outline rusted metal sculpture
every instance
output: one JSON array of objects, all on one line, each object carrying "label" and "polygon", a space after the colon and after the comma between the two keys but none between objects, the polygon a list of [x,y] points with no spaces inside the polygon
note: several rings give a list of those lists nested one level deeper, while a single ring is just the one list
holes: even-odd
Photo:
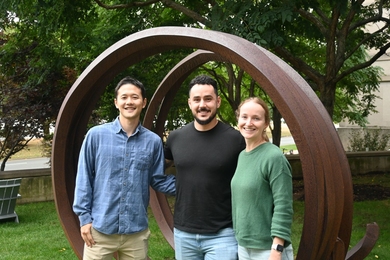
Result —
[{"label": "rusted metal sculpture", "polygon": [[[128,67],[152,55],[177,48],[193,48],[203,50],[195,52],[179,63],[163,80],[149,104],[144,121],[145,127],[152,128],[152,120],[157,116],[155,132],[162,135],[164,122],[177,90],[188,75],[200,65],[210,60],[221,60],[233,63],[242,68],[260,84],[276,105],[287,123],[300,152],[305,188],[305,209],[304,224],[297,259],[363,259],[372,249],[378,236],[377,224],[368,225],[366,236],[348,253],[352,224],[353,198],[351,174],[346,156],[336,131],[327,112],[311,88],[293,69],[280,59],[266,50],[238,37],[220,32],[180,27],[161,27],[135,33],[119,41],[105,51],[82,73],[65,98],[58,117],[53,145],[52,174],[56,207],[65,233],[78,257],[82,257],[83,243],[79,233],[79,222],[72,210],[73,195],[78,155],[91,112],[104,89],[116,75]],[[151,207],[158,223],[167,241],[173,246],[173,217],[164,195],[151,191]]]}]

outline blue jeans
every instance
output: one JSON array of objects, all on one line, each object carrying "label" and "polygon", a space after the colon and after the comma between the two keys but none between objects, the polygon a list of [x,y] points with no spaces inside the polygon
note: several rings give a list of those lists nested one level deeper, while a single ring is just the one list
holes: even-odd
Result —
[{"label": "blue jeans", "polygon": [[232,228],[226,228],[221,230],[217,233],[213,234],[197,234],[184,232],[179,230],[175,228],[174,231],[175,255],[175,260],[236,260],[238,259],[237,246],[238,248],[237,242],[235,238],[234,233]]},{"label": "blue jeans", "polygon": [[[265,250],[251,249],[240,246],[238,246],[238,251],[239,259],[242,260],[268,260],[272,249],[270,250]],[[292,245],[287,246],[289,247],[284,248],[282,255],[282,260],[293,260],[294,258]]]}]

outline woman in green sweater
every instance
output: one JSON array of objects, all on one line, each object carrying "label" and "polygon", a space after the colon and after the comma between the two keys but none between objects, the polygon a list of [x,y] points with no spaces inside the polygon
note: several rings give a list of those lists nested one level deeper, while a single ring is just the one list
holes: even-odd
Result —
[{"label": "woman in green sweater", "polygon": [[293,217],[292,180],[291,166],[278,147],[270,143],[265,131],[270,122],[269,110],[265,102],[259,98],[253,97],[242,102],[237,111],[238,127],[246,142],[246,149],[240,153],[235,174],[231,182],[232,196],[232,206],[233,226],[239,247],[238,252],[240,260],[281,259],[293,260],[293,251],[291,243],[291,226]]}]

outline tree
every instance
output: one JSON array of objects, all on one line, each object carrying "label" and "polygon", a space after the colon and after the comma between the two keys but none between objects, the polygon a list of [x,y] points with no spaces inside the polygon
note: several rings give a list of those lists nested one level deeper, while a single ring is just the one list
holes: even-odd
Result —
[{"label": "tree", "polygon": [[[147,28],[166,25],[189,26],[217,30],[237,35],[266,48],[286,61],[303,76],[316,92],[330,115],[336,122],[346,118],[354,123],[364,124],[365,116],[376,111],[373,102],[378,85],[379,70],[370,66],[390,48],[388,37],[390,24],[388,15],[389,1],[381,0],[372,1],[356,0],[324,1],[295,0],[291,1],[283,0],[259,1],[246,0],[240,1],[229,0],[225,1],[217,0],[191,1],[187,0],[175,1],[170,0],[126,1],[109,1],[103,0],[67,2],[50,0],[44,1],[25,0],[22,6],[15,0],[0,3],[1,19],[15,25],[15,17],[20,19],[18,31],[28,34],[33,27],[36,37],[30,34],[29,41],[37,40],[48,42],[55,40],[68,50],[66,57],[70,58],[67,66],[79,72],[95,57],[111,44],[129,34]],[[225,70],[230,78],[223,81],[225,102],[235,110],[235,106],[247,92],[241,92],[240,82],[254,85],[237,69],[235,76]],[[273,141],[278,140],[278,133],[280,126],[280,114],[275,106],[271,104],[274,118]],[[370,32],[365,29],[370,25],[375,25],[377,29]],[[373,50],[374,54],[368,58],[366,50]]]},{"label": "tree", "polygon": [[[130,34],[150,27],[153,22],[147,20],[140,10],[119,10],[108,12],[88,2],[67,3],[55,1],[25,1],[22,6],[16,1],[2,1],[0,5],[0,53],[1,98],[0,123],[1,148],[0,159],[3,159],[0,170],[4,170],[6,161],[14,154],[24,148],[32,138],[41,138],[44,134],[43,130],[50,124],[54,125],[55,120],[65,95],[77,77],[89,64],[95,58],[108,47],[120,39]],[[179,60],[187,55],[189,51],[183,54],[177,52],[170,58],[164,55],[158,55],[124,72],[132,75],[143,81],[148,83],[148,97],[150,98],[158,84],[158,77],[162,78],[169,69],[170,64],[176,64]],[[91,123],[95,124],[105,120],[111,120],[118,112],[112,109],[113,105],[112,86],[109,87],[99,103],[100,107],[94,111]],[[170,15],[167,11],[167,19],[161,19],[158,15],[152,16],[162,20],[161,23],[169,22],[172,26],[182,18]],[[158,9],[151,10],[143,9],[149,14]],[[155,68],[149,65],[154,64]]]},{"label": "tree", "polygon": [[[2,34],[1,41],[3,44],[2,48],[3,52],[0,55],[2,62],[0,73],[0,135],[2,139],[0,142],[0,158],[2,162],[0,166],[0,171],[4,171],[7,160],[19,151],[25,148],[30,140],[43,137],[48,126],[54,121],[57,114],[63,98],[71,81],[74,81],[76,77],[74,71],[65,66],[61,67],[56,67],[53,62],[47,63],[42,59],[39,59],[41,53],[36,53],[37,42],[27,42],[24,46],[19,44],[17,49],[7,51],[7,47],[16,46],[14,45],[5,45],[11,41],[8,37],[9,35]],[[56,55],[53,50],[47,49],[45,54]]]},{"label": "tree", "polygon": [[[71,56],[69,52],[69,48],[64,42],[65,34],[60,29],[49,26],[45,29],[39,26],[39,18],[44,12],[37,12],[35,18],[16,14],[2,10],[0,30],[0,58],[1,62],[0,71],[1,86],[0,121],[1,150],[0,155],[1,162],[0,171],[4,170],[7,161],[12,155],[25,148],[30,140],[34,138],[41,138],[48,133],[49,126],[54,124],[60,107],[67,91],[77,76]],[[30,11],[31,6],[26,3],[23,7]]]},{"label": "tree", "polygon": [[[357,0],[325,1],[321,0],[311,1],[305,0],[287,1],[283,0],[263,1],[199,1],[195,3],[188,1],[172,1],[168,0],[139,2],[133,1],[121,4],[106,4],[99,0],[94,0],[98,5],[107,10],[141,8],[153,5],[161,5],[168,9],[172,9],[191,18],[195,22],[205,27],[237,35],[263,46],[272,51],[287,62],[307,80],[319,97],[331,117],[338,121],[345,118],[355,123],[365,124],[364,117],[376,110],[372,103],[376,97],[374,93],[378,88],[379,70],[370,66],[380,57],[390,48],[389,34],[390,21],[387,11],[390,6],[389,1],[382,0],[372,1]],[[368,27],[373,25],[377,26],[373,32],[366,31]],[[366,50],[373,50],[374,54],[370,57],[366,56]]]}]

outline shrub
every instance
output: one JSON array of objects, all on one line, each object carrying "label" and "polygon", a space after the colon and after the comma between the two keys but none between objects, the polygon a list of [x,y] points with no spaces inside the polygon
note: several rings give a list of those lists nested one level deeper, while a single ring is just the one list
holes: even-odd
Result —
[{"label": "shrub", "polygon": [[363,129],[351,132],[349,139],[349,143],[348,150],[353,151],[385,151],[388,147],[389,142],[390,138],[390,133],[385,133],[380,129],[371,129],[363,128]]}]

